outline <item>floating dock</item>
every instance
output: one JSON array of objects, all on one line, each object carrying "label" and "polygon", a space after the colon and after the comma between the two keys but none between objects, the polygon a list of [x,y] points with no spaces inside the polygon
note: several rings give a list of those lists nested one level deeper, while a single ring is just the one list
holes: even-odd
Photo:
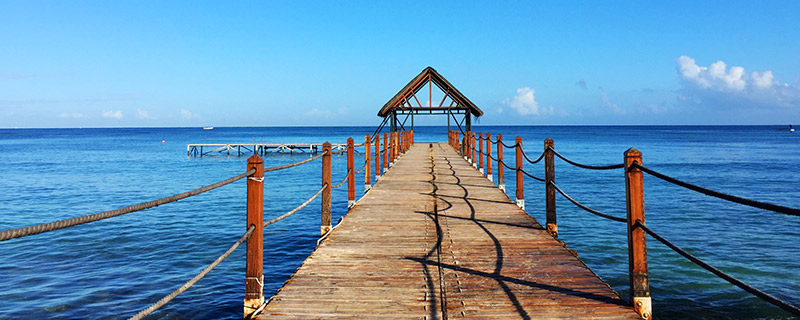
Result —
[{"label": "floating dock", "polygon": [[[187,144],[187,156],[193,156],[220,155],[222,154],[229,155],[233,152],[237,155],[244,155],[253,154],[264,155],[268,153],[308,153],[312,154],[320,151],[322,147],[322,143],[208,143],[204,144]],[[346,144],[332,144],[332,152],[340,152],[346,148]]]},{"label": "floating dock", "polygon": [[351,209],[338,226],[334,228],[296,272],[268,302],[258,319],[379,318],[439,319],[458,318],[528,319],[533,318],[576,318],[641,319],[627,303],[576,257],[576,253],[554,238],[483,175],[476,170],[446,143],[416,143]]}]

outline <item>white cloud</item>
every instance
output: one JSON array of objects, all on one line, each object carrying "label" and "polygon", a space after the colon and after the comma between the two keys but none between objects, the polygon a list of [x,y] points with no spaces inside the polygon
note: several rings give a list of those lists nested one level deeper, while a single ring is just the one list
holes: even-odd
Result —
[{"label": "white cloud", "polygon": [[513,98],[504,100],[503,103],[516,110],[519,115],[539,115],[552,114],[554,110],[552,106],[548,108],[540,108],[538,103],[535,99],[535,90],[528,87],[525,87],[517,89],[517,93]]},{"label": "white cloud", "polygon": [[606,92],[601,92],[601,98],[603,107],[607,108],[608,109],[614,113],[618,115],[623,115],[627,113],[627,112],[628,111],[621,107],[617,104],[612,102],[609,98]]},{"label": "white cloud", "polygon": [[104,110],[102,111],[102,115],[104,118],[108,118],[121,119],[124,117],[123,113],[119,110]]},{"label": "white cloud", "polygon": [[708,104],[754,106],[781,106],[786,107],[797,106],[800,101],[800,88],[792,87],[785,83],[774,80],[772,71],[753,72],[748,74],[742,66],[731,66],[728,70],[727,63],[718,60],[707,67],[698,66],[693,58],[686,56],[682,56],[676,59],[678,73],[685,89],[685,98]]},{"label": "white cloud", "polygon": [[85,114],[76,112],[70,113],[68,113],[64,112],[66,113],[62,113],[58,116],[61,118],[71,118],[76,119],[81,118],[85,118],[86,116]]},{"label": "white cloud", "polygon": [[189,120],[196,119],[200,119],[200,116],[186,109],[180,109],[179,112],[180,112],[180,116],[182,119]]},{"label": "white cloud", "polygon": [[139,119],[152,119],[152,118],[147,111],[137,108],[137,113],[136,117]]}]

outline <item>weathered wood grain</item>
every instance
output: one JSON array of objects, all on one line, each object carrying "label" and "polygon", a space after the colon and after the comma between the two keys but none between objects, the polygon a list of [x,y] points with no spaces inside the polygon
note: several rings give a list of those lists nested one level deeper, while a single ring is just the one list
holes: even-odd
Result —
[{"label": "weathered wood grain", "polygon": [[463,159],[446,143],[432,145],[435,165],[432,173],[428,144],[417,143],[390,169],[354,207],[268,303],[258,319],[312,319],[323,318],[442,319],[445,311],[447,318],[556,318],[639,319],[637,314],[560,242],[555,239],[501,191]]}]

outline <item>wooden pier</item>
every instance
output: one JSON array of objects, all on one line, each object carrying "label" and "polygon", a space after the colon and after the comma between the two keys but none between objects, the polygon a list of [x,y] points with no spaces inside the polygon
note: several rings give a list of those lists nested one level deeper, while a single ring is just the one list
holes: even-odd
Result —
[{"label": "wooden pier", "polygon": [[258,319],[295,318],[404,318],[427,319],[465,318],[585,318],[640,319],[639,315],[606,284],[576,257],[576,253],[556,239],[446,143],[417,143],[355,204],[341,222],[321,243],[257,316]]},{"label": "wooden pier", "polygon": [[[218,155],[222,154],[229,155],[233,152],[237,155],[249,155],[253,154],[264,155],[268,153],[308,153],[312,154],[320,151],[322,147],[322,143],[207,143],[203,144],[187,144],[187,156],[195,156]],[[337,152],[345,149],[346,144],[332,144],[332,151]]]}]

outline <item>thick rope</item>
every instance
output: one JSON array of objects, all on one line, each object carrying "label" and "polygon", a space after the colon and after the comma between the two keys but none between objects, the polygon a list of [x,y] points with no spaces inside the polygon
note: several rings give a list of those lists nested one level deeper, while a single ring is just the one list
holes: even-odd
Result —
[{"label": "thick rope", "polygon": [[317,159],[325,155],[325,153],[323,152],[319,154],[308,159],[307,159],[294,163],[278,166],[266,168],[265,167],[264,172],[266,172],[275,171],[289,168],[301,165]]},{"label": "thick rope", "polygon": [[265,227],[272,224],[277,222],[295,213],[303,208],[313,201],[324,189],[328,187],[327,185],[322,186],[317,192],[306,201],[294,209],[278,217],[272,219],[263,223],[264,228]]},{"label": "thick rope", "polygon": [[609,215],[603,213],[590,208],[586,206],[575,200],[558,187],[554,182],[549,183],[564,197],[578,207],[588,212],[607,219],[620,222],[627,222],[627,218],[622,218]]},{"label": "thick rope", "polygon": [[370,163],[370,160],[366,160],[363,167],[359,170],[355,172],[357,174],[362,173]]},{"label": "thick rope", "polygon": [[545,182],[545,179],[534,176],[525,171],[521,169],[519,170],[521,172],[529,177],[530,177],[536,180],[541,182]]},{"label": "thick rope", "polygon": [[251,175],[255,173],[255,169],[251,169],[246,172],[219,182],[196,189],[178,194],[113,210],[68,219],[46,223],[15,229],[11,229],[0,232],[0,241],[32,235],[61,229],[87,223],[147,209],[179,200],[212,190],[231,183]]},{"label": "thick rope", "polygon": [[517,143],[516,143],[513,145],[508,145],[504,143],[501,142],[502,145],[507,148],[515,148],[520,145]]},{"label": "thick rope", "polygon": [[525,171],[521,169],[517,169],[517,168],[506,165],[504,161],[497,161],[501,164],[508,169],[517,172],[515,171],[520,171],[524,174],[536,180],[541,182],[545,182],[545,179],[540,178],[532,175]]},{"label": "thick rope", "polygon": [[511,170],[517,171],[515,170],[518,170],[514,167],[511,167],[507,165],[506,165],[504,161],[497,161],[499,162],[505,167]]},{"label": "thick rope", "polygon": [[152,305],[144,309],[135,315],[129,318],[129,320],[138,320],[143,318],[161,307],[185,291],[192,286],[206,275],[233,252],[239,245],[251,236],[255,229],[255,225],[251,225],[247,230],[229,249],[203,270],[191,279],[175,290]]},{"label": "thick rope", "polygon": [[644,225],[641,221],[637,220],[634,225],[634,227],[638,227],[644,230],[648,234],[674,251],[696,264],[734,285],[770,303],[797,316],[800,316],[800,308],[792,305],[778,298],[766,293],[743,282],[712,266],[678,247]]},{"label": "thick rope", "polygon": [[347,180],[352,169],[350,169],[346,174],[343,180],[339,183],[333,186],[332,185],[332,189],[335,189],[341,187]]},{"label": "thick rope", "polygon": [[570,160],[563,156],[553,149],[548,147],[548,150],[552,151],[554,154],[566,162],[574,166],[586,169],[595,170],[604,170],[619,169],[624,167],[624,164],[619,164],[599,166],[581,164]]},{"label": "thick rope", "polygon": [[533,161],[529,159],[525,152],[522,152],[523,157],[531,164],[535,164],[541,161],[544,157],[546,153],[546,151],[545,151],[541,153],[541,154],[537,159]]},{"label": "thick rope", "polygon": [[637,168],[651,175],[666,181],[691,190],[702,193],[706,195],[733,202],[748,206],[785,214],[789,215],[800,216],[800,209],[782,206],[769,203],[752,200],[719,192],[694,185],[665,175],[645,167],[635,162],[629,168]]},{"label": "thick rope", "polygon": [[[180,287],[151,306],[141,311],[137,314],[129,319],[141,319],[158,309],[179,295],[192,286],[212,270],[223,260],[229,256],[245,239],[249,238],[255,229],[255,226],[251,226],[244,235],[221,256],[197,275]],[[294,209],[278,217],[272,219],[263,223],[263,227],[273,224],[295,213],[303,208],[313,201],[328,186],[325,185],[306,201]]]}]

